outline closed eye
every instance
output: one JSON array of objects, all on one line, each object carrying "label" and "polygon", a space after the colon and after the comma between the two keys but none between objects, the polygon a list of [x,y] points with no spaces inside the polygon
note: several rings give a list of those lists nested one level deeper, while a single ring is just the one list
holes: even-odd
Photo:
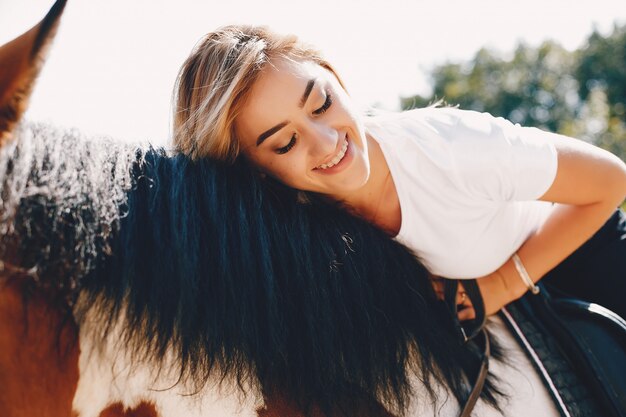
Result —
[{"label": "closed eye", "polygon": [[279,154],[284,154],[288,152],[294,146],[296,142],[296,135],[294,134],[291,138],[290,142],[285,146],[280,148],[276,149],[276,153]]},{"label": "closed eye", "polygon": [[313,111],[314,116],[315,115],[320,115],[326,112],[333,102],[331,94],[327,92],[325,101],[321,107]]}]

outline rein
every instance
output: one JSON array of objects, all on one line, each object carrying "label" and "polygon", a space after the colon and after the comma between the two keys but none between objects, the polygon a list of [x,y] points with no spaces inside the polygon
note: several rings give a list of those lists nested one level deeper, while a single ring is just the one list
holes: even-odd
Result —
[{"label": "rein", "polygon": [[471,301],[476,313],[476,318],[472,320],[468,320],[464,325],[458,319],[458,306],[456,302],[456,296],[458,288],[458,280],[446,279],[444,282],[444,300],[448,308],[452,315],[458,335],[460,341],[470,349],[475,350],[480,362],[480,366],[473,383],[472,388],[459,416],[462,417],[470,417],[484,387],[489,367],[489,358],[491,353],[489,336],[484,327],[486,321],[486,317],[483,299],[475,279],[464,281],[464,288]]}]

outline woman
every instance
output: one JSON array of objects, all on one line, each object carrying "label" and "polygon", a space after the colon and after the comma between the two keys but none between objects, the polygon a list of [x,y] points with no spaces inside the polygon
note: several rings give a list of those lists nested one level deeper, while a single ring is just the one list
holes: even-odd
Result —
[{"label": "woman", "polygon": [[[208,35],[186,62],[179,75],[175,117],[176,147],[193,156],[232,160],[241,154],[262,173],[294,188],[327,196],[380,227],[413,249],[433,274],[451,278],[477,278],[489,313],[494,313],[532,288],[532,283],[523,280],[519,272],[537,282],[585,242],[605,223],[626,196],[626,166],[616,156],[583,142],[534,129],[520,127],[487,115],[453,109],[430,108],[377,118],[367,118],[357,112],[332,66],[317,52],[293,37],[277,35],[263,28],[229,26]],[[586,281],[556,277],[563,288],[592,301],[598,301],[626,317],[626,307],[618,294],[626,294],[626,261],[620,266],[597,265],[604,273]],[[461,312],[461,320],[473,317],[471,308]],[[517,268],[512,255],[518,255]],[[620,249],[625,260],[626,247]]]},{"label": "woman", "polygon": [[[621,298],[626,292],[626,241],[619,238],[625,228],[622,212],[613,213],[626,194],[626,166],[614,155],[588,144],[559,135],[517,126],[489,115],[449,108],[430,108],[369,118],[357,112],[333,67],[319,53],[290,36],[280,36],[260,27],[228,26],[209,34],[195,49],[182,68],[177,82],[174,141],[177,149],[194,157],[210,157],[230,162],[242,156],[262,174],[285,185],[338,202],[352,212],[370,221],[412,249],[434,275],[450,278],[477,278],[489,315],[536,287],[535,283],[551,271],[560,288],[601,303],[626,317]],[[582,256],[570,256],[605,224],[606,242],[592,245],[599,248],[594,254],[607,254],[608,262],[590,256],[590,248],[582,247]],[[602,276],[570,276],[583,265],[593,271],[602,268]],[[461,309],[460,320],[474,317],[472,308]],[[464,293],[459,291],[458,303],[469,306]]]}]

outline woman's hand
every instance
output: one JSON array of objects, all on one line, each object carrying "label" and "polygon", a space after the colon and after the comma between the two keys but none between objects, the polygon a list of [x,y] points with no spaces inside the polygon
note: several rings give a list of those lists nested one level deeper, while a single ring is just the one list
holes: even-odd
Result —
[{"label": "woman's hand", "polygon": [[[507,285],[499,269],[493,273],[476,280],[480,290],[485,308],[485,312],[487,316],[497,313],[500,309],[521,296],[526,291],[522,284],[513,288]],[[458,317],[460,321],[470,320],[475,318],[476,314],[470,299],[467,295],[463,287],[462,280],[460,280],[456,296],[458,312]],[[433,276],[431,278],[432,284],[438,298],[444,300],[444,278]],[[503,268],[510,267],[505,264]]]},{"label": "woman's hand", "polygon": [[[459,321],[468,320],[475,317],[475,313],[470,299],[464,289],[461,281],[458,286],[456,299]],[[445,297],[444,294],[444,283],[446,279],[436,276],[431,276],[431,281],[436,294],[439,299],[443,301]]]},{"label": "woman's hand", "polygon": [[[477,279],[477,283],[482,296],[487,316],[493,315],[502,309],[503,307],[521,297],[527,290],[520,278],[515,286],[507,285],[507,279],[506,281],[500,269],[509,269],[511,260],[510,260],[499,269],[488,275]],[[508,272],[512,274],[517,274],[517,271],[513,270]],[[475,316],[471,316],[466,319],[471,319]]]}]

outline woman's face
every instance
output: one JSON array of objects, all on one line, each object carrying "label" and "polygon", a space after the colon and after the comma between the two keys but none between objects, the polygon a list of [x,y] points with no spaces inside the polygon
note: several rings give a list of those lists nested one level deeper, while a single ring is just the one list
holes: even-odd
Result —
[{"label": "woman's face", "polygon": [[369,162],[364,127],[347,94],[330,71],[312,62],[296,62],[284,59],[268,65],[253,86],[249,96],[235,120],[235,128],[244,155],[263,172],[296,189],[318,192],[336,197],[344,196],[363,187],[369,176]]}]

